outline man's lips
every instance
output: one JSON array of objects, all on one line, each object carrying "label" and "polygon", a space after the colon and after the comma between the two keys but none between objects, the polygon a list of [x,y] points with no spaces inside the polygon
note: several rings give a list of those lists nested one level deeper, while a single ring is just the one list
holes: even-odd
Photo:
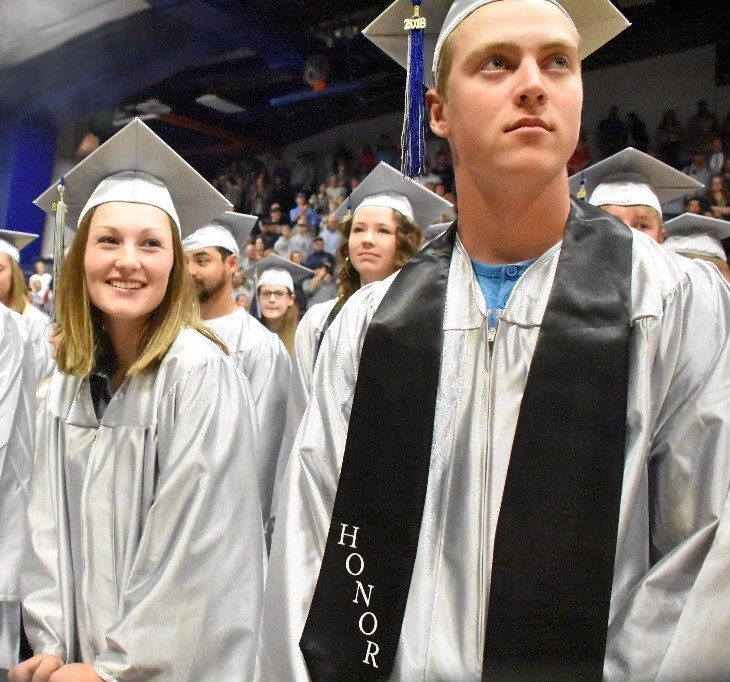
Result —
[{"label": "man's lips", "polygon": [[545,121],[538,117],[527,117],[519,120],[507,128],[506,132],[512,132],[521,129],[529,129],[540,128],[549,131],[551,130],[550,126]]}]

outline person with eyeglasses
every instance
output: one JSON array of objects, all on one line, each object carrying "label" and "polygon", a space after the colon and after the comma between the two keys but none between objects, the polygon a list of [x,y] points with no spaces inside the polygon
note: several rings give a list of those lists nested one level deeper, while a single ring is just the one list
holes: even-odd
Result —
[{"label": "person with eyeglasses", "polygon": [[291,356],[294,349],[294,338],[299,319],[299,307],[296,300],[295,283],[313,274],[311,270],[275,255],[269,255],[244,272],[246,277],[255,281],[256,301],[256,313],[264,326],[279,336]]}]

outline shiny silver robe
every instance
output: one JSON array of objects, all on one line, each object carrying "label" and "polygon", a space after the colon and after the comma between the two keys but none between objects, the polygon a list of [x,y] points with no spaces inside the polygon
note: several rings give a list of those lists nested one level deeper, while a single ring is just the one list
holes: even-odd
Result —
[{"label": "shiny silver robe", "polygon": [[69,661],[88,661],[103,680],[146,680],[193,681],[248,680],[252,675],[264,577],[261,513],[255,473],[257,437],[251,394],[245,379],[217,347],[196,331],[183,329],[157,369],[124,381],[97,422],[87,378],[78,378],[56,372],[51,382],[32,482],[29,509],[32,550],[23,578],[24,614],[27,634],[35,653],[50,653]]},{"label": "shiny silver robe", "polygon": [[9,668],[18,662],[20,635],[20,575],[27,548],[26,510],[34,455],[35,372],[33,348],[25,326],[20,316],[0,303],[0,668]]},{"label": "shiny silver robe", "polygon": [[[730,680],[730,499],[730,290],[713,266],[675,257],[644,235],[633,232],[632,326],[625,468],[604,674],[605,680]],[[539,257],[518,282],[500,320],[492,351],[487,341],[488,322],[484,300],[466,252],[458,239],[450,267],[444,322],[444,342],[426,503],[413,575],[392,679],[461,682],[480,679],[494,538],[516,422],[534,348],[557,265],[560,244]],[[271,556],[257,662],[257,680],[308,680],[298,645],[320,567],[343,454],[361,349],[369,322],[393,277],[355,293],[325,336],[315,372],[311,397],[284,480]],[[402,419],[408,419],[408,405],[404,405]]]},{"label": "shiny silver robe", "polygon": [[259,434],[259,450],[257,454],[258,483],[264,524],[268,521],[272,500],[277,462],[282,441],[291,371],[291,363],[288,352],[279,337],[270,331],[243,309],[239,309],[229,315],[204,321],[205,325],[217,334],[227,345],[230,357],[250,383],[258,418]]},{"label": "shiny silver robe", "polygon": [[274,528],[281,484],[292,449],[295,438],[310,397],[312,378],[320,340],[327,318],[337,302],[336,298],[316,304],[309,308],[298,324],[295,336],[294,351],[291,364],[292,370],[286,409],[286,421],[277,464],[270,515],[270,526]]},{"label": "shiny silver robe", "polygon": [[22,318],[27,327],[34,350],[36,379],[36,385],[40,384],[51,377],[55,368],[55,361],[52,356],[52,347],[50,341],[52,331],[49,317],[31,304],[26,303]]}]

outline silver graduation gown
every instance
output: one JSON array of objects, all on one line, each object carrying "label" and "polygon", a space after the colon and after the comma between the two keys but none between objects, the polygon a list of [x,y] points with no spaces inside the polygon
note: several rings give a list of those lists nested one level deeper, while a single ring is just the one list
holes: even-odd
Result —
[{"label": "silver graduation gown", "polygon": [[291,369],[291,363],[288,352],[279,337],[270,331],[243,309],[239,309],[229,315],[204,321],[205,325],[213,331],[226,343],[231,359],[248,380],[253,394],[259,427],[259,450],[257,454],[258,483],[264,524],[268,521],[273,493],[277,462],[284,432],[285,416]]},{"label": "silver graduation gown", "polygon": [[[730,680],[730,456],[730,290],[713,266],[673,256],[642,234],[633,232],[632,325],[625,467],[604,672],[605,680]],[[484,301],[466,251],[457,239],[450,268],[444,322],[444,339],[426,503],[412,580],[392,680],[471,681],[480,680],[490,569],[497,519],[523,391],[558,260],[560,244],[542,255],[519,280],[502,315],[492,351],[487,341],[488,323]],[[362,345],[370,319],[393,278],[360,290],[352,297],[325,336],[315,372],[311,397],[284,480],[273,542],[257,660],[258,681],[309,679],[298,645],[318,575],[337,486]]]},{"label": "silver graduation gown", "polygon": [[261,513],[255,473],[256,425],[248,383],[219,349],[195,330],[183,329],[157,369],[123,381],[98,422],[96,418],[88,380],[56,372],[51,382],[31,487],[29,509],[32,549],[23,577],[24,615],[27,635],[35,653],[50,653],[69,661],[90,662],[103,680],[244,681],[252,677],[264,577]]},{"label": "silver graduation gown", "polygon": [[17,663],[20,633],[20,575],[27,543],[26,510],[34,453],[35,373],[33,348],[25,326],[20,316],[0,304],[0,667],[8,668]]},{"label": "silver graduation gown", "polygon": [[28,329],[34,350],[35,357],[36,385],[40,384],[51,377],[55,368],[55,361],[52,356],[52,347],[50,341],[52,331],[49,317],[32,305],[26,304],[22,317]]},{"label": "silver graduation gown", "polygon": [[329,315],[338,299],[332,299],[314,305],[307,311],[298,324],[295,336],[294,351],[292,358],[292,370],[286,409],[286,421],[277,464],[270,515],[270,526],[274,527],[281,483],[291,452],[295,437],[310,397],[312,379],[317,351],[324,326]]}]

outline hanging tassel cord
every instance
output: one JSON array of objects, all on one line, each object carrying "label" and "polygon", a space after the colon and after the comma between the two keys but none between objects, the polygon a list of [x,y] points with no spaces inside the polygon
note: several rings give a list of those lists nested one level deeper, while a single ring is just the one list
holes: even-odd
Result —
[{"label": "hanging tassel cord", "polygon": [[425,176],[425,149],[426,131],[424,73],[424,39],[426,19],[420,16],[420,7],[422,0],[412,0],[414,7],[414,15],[404,21],[404,29],[409,31],[409,39],[404,121],[401,143],[402,147],[402,173],[408,177]]}]

